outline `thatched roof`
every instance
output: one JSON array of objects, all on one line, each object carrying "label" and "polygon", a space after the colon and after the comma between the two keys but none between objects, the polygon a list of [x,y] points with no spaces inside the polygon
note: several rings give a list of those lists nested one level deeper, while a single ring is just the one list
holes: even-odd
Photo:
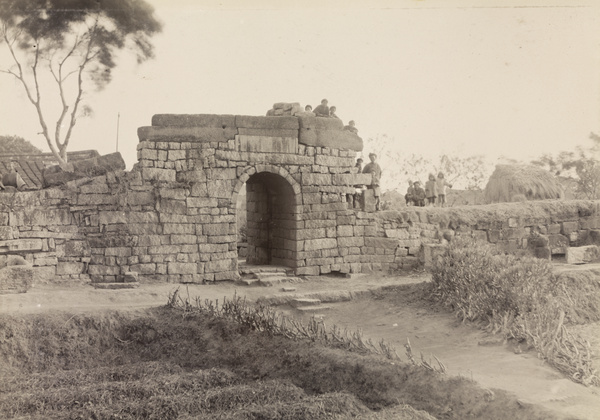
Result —
[{"label": "thatched roof", "polygon": [[491,176],[485,189],[485,196],[486,202],[491,203],[520,201],[531,200],[556,199],[563,198],[563,189],[558,179],[550,172],[538,167],[529,165],[497,165],[495,170]]}]

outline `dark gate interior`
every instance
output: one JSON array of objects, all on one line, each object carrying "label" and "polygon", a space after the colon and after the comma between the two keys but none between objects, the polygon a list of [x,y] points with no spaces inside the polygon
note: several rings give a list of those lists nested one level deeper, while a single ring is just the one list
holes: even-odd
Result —
[{"label": "dark gate interior", "polygon": [[291,185],[282,177],[276,174],[265,172],[251,175],[246,184],[247,192],[246,196],[247,214],[247,237],[248,249],[246,263],[256,265],[273,265],[295,267],[296,263],[296,246],[295,196]]}]

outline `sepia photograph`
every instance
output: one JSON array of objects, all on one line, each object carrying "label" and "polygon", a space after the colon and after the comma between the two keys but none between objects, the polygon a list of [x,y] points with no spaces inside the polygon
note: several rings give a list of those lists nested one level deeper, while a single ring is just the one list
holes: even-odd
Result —
[{"label": "sepia photograph", "polygon": [[599,419],[600,399],[600,0],[245,0],[0,0],[0,419],[408,420],[456,419],[525,420]]}]

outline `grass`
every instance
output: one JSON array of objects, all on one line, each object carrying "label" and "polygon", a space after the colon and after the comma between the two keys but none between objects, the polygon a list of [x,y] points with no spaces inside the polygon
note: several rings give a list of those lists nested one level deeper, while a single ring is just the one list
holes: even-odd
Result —
[{"label": "grass", "polygon": [[308,419],[363,418],[367,419],[434,418],[525,419],[550,419],[558,417],[533,406],[520,407],[514,398],[501,391],[490,392],[463,378],[449,378],[421,366],[389,360],[383,355],[352,352],[307,338],[276,335],[261,329],[260,323],[251,324],[241,319],[235,320],[220,313],[181,307],[164,307],[136,313],[107,312],[89,315],[81,314],[51,313],[18,317],[3,315],[0,319],[0,418],[59,419]]},{"label": "grass", "polygon": [[549,262],[533,258],[505,255],[489,246],[458,238],[451,243],[445,255],[435,263],[432,273],[432,295],[440,302],[451,309],[463,321],[479,322],[492,333],[499,333],[535,348],[541,358],[576,382],[586,385],[600,386],[600,378],[595,367],[589,342],[569,331],[568,326],[600,320],[600,284],[595,278],[554,275]]}]

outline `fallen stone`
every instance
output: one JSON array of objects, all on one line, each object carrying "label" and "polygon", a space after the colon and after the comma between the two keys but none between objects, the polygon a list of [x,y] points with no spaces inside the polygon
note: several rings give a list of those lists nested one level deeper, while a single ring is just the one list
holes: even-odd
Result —
[{"label": "fallen stone", "polygon": [[587,263],[600,262],[600,247],[595,245],[588,245],[590,246],[574,247],[570,247],[566,248],[566,260],[568,264],[583,264]]},{"label": "fallen stone", "polygon": [[116,152],[111,154],[73,162],[69,164],[71,170],[67,171],[63,170],[59,165],[52,166],[47,168],[43,171],[43,184],[45,188],[53,186],[58,186],[77,179],[84,178],[94,177],[121,170],[125,170],[126,166],[124,161],[120,153]]},{"label": "fallen stone", "polygon": [[295,298],[290,302],[292,306],[297,307],[314,306],[318,306],[322,303],[320,299],[308,298]]}]

